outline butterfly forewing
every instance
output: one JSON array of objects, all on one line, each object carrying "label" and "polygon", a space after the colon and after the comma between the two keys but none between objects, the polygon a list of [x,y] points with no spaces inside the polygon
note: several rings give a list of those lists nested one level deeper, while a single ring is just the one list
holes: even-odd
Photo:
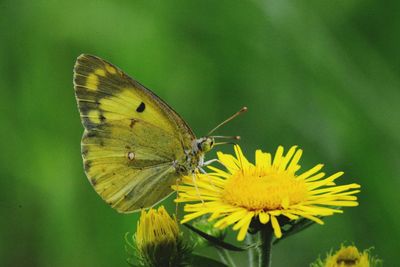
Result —
[{"label": "butterfly forewing", "polygon": [[171,192],[170,185],[175,183],[177,176],[173,164],[176,159],[184,157],[184,149],[190,149],[192,142],[195,138],[193,133],[184,121],[164,102],[153,93],[128,76],[115,66],[97,57],[82,54],[77,60],[74,70],[74,83],[77,102],[85,132],[82,139],[82,153],[86,175],[97,192],[106,201],[120,212],[131,212],[144,207],[148,207],[163,199]]}]

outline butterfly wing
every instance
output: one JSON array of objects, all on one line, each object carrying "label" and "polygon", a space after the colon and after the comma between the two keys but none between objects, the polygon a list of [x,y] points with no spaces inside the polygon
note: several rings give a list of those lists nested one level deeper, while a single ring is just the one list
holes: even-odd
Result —
[{"label": "butterfly wing", "polygon": [[75,92],[82,123],[85,129],[82,141],[82,153],[86,175],[96,191],[105,201],[120,212],[132,212],[138,209],[151,206],[158,202],[171,193],[170,185],[174,183],[178,176],[173,165],[175,160],[184,157],[184,150],[190,148],[195,136],[189,127],[178,114],[157,96],[113,65],[97,57],[88,55],[82,55],[77,58],[74,70],[74,82]]}]

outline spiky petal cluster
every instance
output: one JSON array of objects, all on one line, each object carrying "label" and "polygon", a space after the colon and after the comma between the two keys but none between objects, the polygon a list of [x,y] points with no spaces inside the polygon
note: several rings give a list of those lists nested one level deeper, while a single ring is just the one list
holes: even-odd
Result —
[{"label": "spiky petal cluster", "polygon": [[190,202],[185,207],[186,214],[181,222],[184,223],[209,213],[209,220],[216,220],[214,226],[222,229],[233,224],[233,230],[239,230],[237,240],[243,240],[252,220],[258,220],[263,224],[271,223],[276,237],[281,238],[282,234],[279,219],[285,217],[291,220],[306,218],[323,225],[323,221],[318,216],[327,216],[343,212],[336,207],[358,206],[356,194],[360,187],[357,183],[337,186],[334,181],[344,173],[338,172],[325,178],[325,173],[321,172],[323,165],[319,164],[301,174],[297,174],[300,169],[299,161],[302,154],[302,150],[293,145],[285,155],[283,147],[279,146],[273,158],[271,154],[256,150],[255,155],[255,164],[249,162],[243,154],[240,147],[235,145],[235,156],[218,152],[218,159],[226,168],[222,169],[210,166],[212,173],[184,177],[183,184],[173,187],[179,193],[176,202]]}]

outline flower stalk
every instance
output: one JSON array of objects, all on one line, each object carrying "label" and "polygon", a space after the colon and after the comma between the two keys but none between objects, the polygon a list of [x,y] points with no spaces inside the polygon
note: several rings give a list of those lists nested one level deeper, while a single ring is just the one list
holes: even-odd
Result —
[{"label": "flower stalk", "polygon": [[[256,236],[258,235],[252,234],[247,234],[246,239],[246,243],[249,247],[247,251],[248,253],[248,257],[249,267],[254,267],[258,266],[258,258],[256,254],[256,248],[250,247],[252,246],[257,242],[256,240]],[[259,249],[258,247],[257,250]]]},{"label": "flower stalk", "polygon": [[272,256],[272,242],[274,234],[273,228],[269,226],[271,225],[267,225],[261,229],[259,234],[260,236],[261,241],[261,245],[259,249],[259,267],[269,267],[271,266]]}]

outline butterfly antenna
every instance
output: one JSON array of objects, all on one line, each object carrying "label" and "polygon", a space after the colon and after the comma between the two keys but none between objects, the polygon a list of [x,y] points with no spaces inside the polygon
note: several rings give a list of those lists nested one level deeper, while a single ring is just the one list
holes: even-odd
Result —
[{"label": "butterfly antenna", "polygon": [[[180,181],[181,179],[179,178],[177,179],[176,180],[176,189],[177,197],[175,198],[179,199],[179,185],[181,181]],[[179,202],[175,202],[175,215],[177,219],[179,217],[178,213],[179,211],[178,207],[179,209]]]},{"label": "butterfly antenna", "polygon": [[[235,118],[239,115],[247,111],[248,110],[247,107],[244,107],[242,108],[237,112],[224,121],[218,125],[207,134],[207,136],[211,136],[209,135],[211,134],[219,128]],[[233,138],[236,139],[238,138]],[[229,138],[228,136],[227,138]],[[240,137],[239,138],[240,140]]]},{"label": "butterfly antenna", "polygon": [[236,145],[236,143],[234,142],[217,142],[213,144],[215,145],[213,146],[222,145],[228,144],[232,145]]},{"label": "butterfly antenna", "polygon": [[242,138],[239,136],[209,136],[217,139],[217,138],[226,139],[230,139],[239,140]]}]

